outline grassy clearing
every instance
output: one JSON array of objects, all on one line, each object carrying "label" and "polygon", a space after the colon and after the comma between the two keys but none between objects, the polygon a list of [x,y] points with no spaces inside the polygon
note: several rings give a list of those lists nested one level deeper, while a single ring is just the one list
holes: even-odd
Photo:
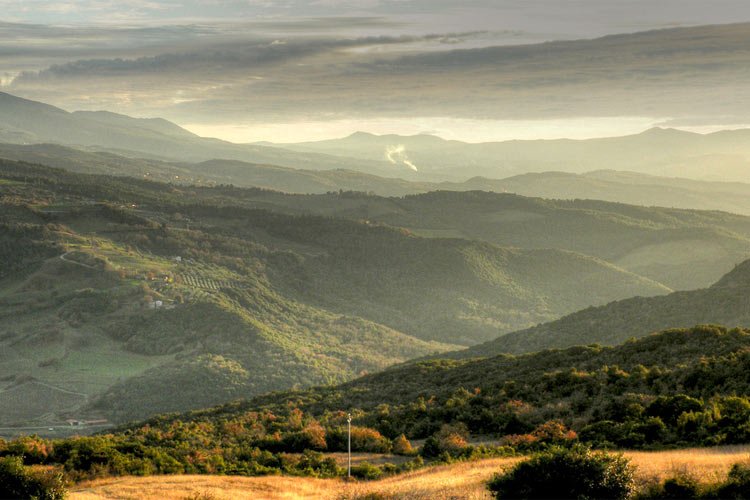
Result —
[{"label": "grassy clearing", "polygon": [[735,463],[750,460],[750,446],[746,445],[706,448],[697,448],[660,452],[649,452],[631,451],[624,453],[638,468],[638,479],[642,481],[659,480],[679,474],[684,473],[694,477],[701,483],[711,483],[724,479],[731,466]]},{"label": "grassy clearing", "polygon": [[[259,477],[255,478],[216,476],[177,476],[112,478],[83,483],[74,488],[70,496],[71,500],[132,499],[183,499],[188,496],[204,493],[218,499],[249,498],[257,499],[296,498],[336,499],[356,498],[371,493],[378,493],[397,498],[423,499],[444,498],[490,499],[484,484],[497,472],[513,465],[519,458],[496,458],[484,460],[425,468],[417,471],[370,482],[347,483],[341,480],[285,477]],[[750,459],[750,446],[713,447],[657,452],[625,452],[626,456],[637,466],[637,478],[641,484],[678,473],[689,473],[702,482],[710,482],[722,479],[733,463]]]}]

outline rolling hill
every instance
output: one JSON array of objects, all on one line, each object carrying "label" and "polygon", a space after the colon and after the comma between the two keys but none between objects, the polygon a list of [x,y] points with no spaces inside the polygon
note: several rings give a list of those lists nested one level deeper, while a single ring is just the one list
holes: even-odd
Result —
[{"label": "rolling hill", "polygon": [[710,285],[735,265],[750,256],[750,218],[729,213],[644,207],[590,200],[547,200],[504,193],[439,191],[410,196],[385,198],[358,193],[332,193],[316,196],[293,196],[276,193],[251,193],[246,201],[256,206],[295,213],[306,213],[374,221],[407,228],[415,234],[426,237],[459,238],[485,241],[503,246],[526,248],[557,248],[593,256],[664,284],[673,289],[692,289]]},{"label": "rolling hill", "polygon": [[750,326],[750,261],[745,261],[723,277],[709,288],[675,293],[659,297],[626,299],[599,307],[588,308],[555,321],[503,336],[497,339],[454,354],[460,357],[484,356],[504,352],[517,353],[595,343],[613,345],[633,337],[640,337],[669,326],[682,327],[699,323],[713,323],[740,326]]},{"label": "rolling hill", "polygon": [[470,179],[462,183],[442,183],[438,185],[441,189],[458,191],[477,190],[514,193],[525,196],[558,199],[593,199],[634,205],[707,210],[717,210],[746,215],[750,215],[750,184],[738,182],[717,182],[701,181],[679,177],[662,177],[628,171],[598,170],[580,174],[565,172],[549,172],[531,173],[500,179],[491,179],[480,177]]},{"label": "rolling hill", "polygon": [[[340,385],[276,393],[183,414],[161,415],[96,436],[51,440],[29,435],[6,443],[5,453],[28,464],[63,467],[78,478],[164,475],[162,479],[183,492],[187,480],[215,489],[216,479],[190,476],[172,481],[178,474],[238,476],[307,476],[327,478],[342,477],[346,473],[347,417],[351,416],[352,476],[370,480],[407,472],[384,482],[407,483],[393,493],[417,491],[430,497],[451,492],[437,483],[428,488],[419,485],[430,471],[415,471],[427,462],[468,462],[469,466],[449,469],[467,475],[477,459],[495,457],[493,468],[552,445],[567,446],[580,442],[599,448],[626,449],[639,465],[644,456],[633,449],[693,448],[679,452],[663,452],[658,469],[652,462],[648,474],[663,474],[677,462],[684,464],[711,461],[710,470],[725,469],[745,451],[748,433],[750,378],[750,331],[706,325],[686,329],[672,329],[614,347],[582,346],[518,356],[508,355],[463,361],[433,360],[399,366]],[[97,493],[145,495],[147,491],[134,480],[114,480],[85,485]],[[321,479],[293,482],[283,479],[284,489],[294,484],[301,493],[320,497]],[[242,486],[275,492],[274,481],[244,480]],[[701,461],[695,446],[713,447]],[[426,438],[415,451],[408,440]],[[346,483],[375,485],[368,493],[377,494],[378,482]]]},{"label": "rolling hill", "polygon": [[235,160],[209,160],[197,163],[160,161],[118,155],[90,148],[86,150],[51,144],[7,144],[0,144],[0,158],[30,162],[69,170],[73,172],[127,176],[181,184],[231,184],[242,187],[258,187],[296,194],[323,194],[337,190],[371,192],[381,196],[399,196],[422,193],[436,190],[509,192],[525,196],[559,199],[595,199],[636,205],[722,211],[750,215],[750,184],[734,182],[711,182],[672,177],[661,177],[627,171],[600,170],[579,174],[564,172],[545,172],[524,174],[501,179],[474,177],[463,182],[430,182],[378,176],[352,170],[339,169],[325,170],[308,170],[252,163]]},{"label": "rolling hill", "polygon": [[167,161],[118,155],[110,152],[98,151],[94,148],[75,148],[54,144],[0,144],[0,158],[39,164],[79,173],[100,174],[140,178],[186,185],[208,185],[229,184],[241,187],[257,187],[292,193],[305,193],[321,194],[338,190],[372,192],[388,195],[401,195],[428,191],[435,186],[429,183],[412,182],[397,178],[383,177],[347,169],[309,170],[231,160],[208,160],[196,163]]},{"label": "rolling hill", "polygon": [[381,196],[401,196],[439,190],[462,191],[487,191],[556,199],[595,199],[635,205],[722,211],[750,215],[750,184],[741,183],[700,181],[681,178],[667,178],[625,171],[600,170],[579,174],[564,172],[546,172],[525,174],[501,179],[475,177],[462,182],[430,182],[378,176],[352,170],[337,169],[327,170],[308,170],[252,163],[235,160],[210,160],[196,163],[163,161],[117,155],[90,148],[86,150],[51,144],[7,144],[0,144],[0,158],[31,162],[81,173],[127,176],[181,184],[207,185],[232,184],[241,187],[258,187],[296,194],[324,194],[335,190],[371,192]]},{"label": "rolling hill", "polygon": [[[4,160],[0,166],[3,236],[0,294],[2,337],[3,422],[10,423],[75,415],[95,397],[108,402],[96,410],[114,420],[141,417],[156,411],[173,411],[288,387],[342,381],[404,360],[475,343],[591,305],[634,295],[650,295],[668,292],[665,287],[596,259],[567,251],[513,249],[459,239],[424,239],[397,228],[342,219],[281,214],[255,208],[241,201],[265,191],[234,188],[191,188],[116,177],[86,175]],[[34,401],[60,400],[43,413]],[[170,390],[182,382],[183,391]]]},{"label": "rolling hill", "polygon": [[[96,436],[51,440],[29,435],[7,443],[6,453],[30,464],[63,467],[79,478],[189,474],[255,476],[282,475],[324,477],[344,476],[343,459],[348,446],[347,415],[352,416],[351,447],[355,453],[352,476],[368,480],[409,471],[406,480],[423,474],[416,470],[429,461],[440,463],[495,457],[510,457],[579,441],[599,448],[636,449],[712,446],[712,465],[722,462],[714,453],[738,452],[737,447],[715,448],[719,445],[746,444],[750,411],[749,331],[706,325],[685,329],[672,329],[614,347],[589,346],[547,351],[520,356],[506,355],[464,361],[434,360],[398,366],[339,385],[275,393],[181,414],[161,415]],[[379,466],[359,461],[365,453],[367,458],[391,462]],[[409,439],[425,438],[417,450],[411,448]],[[674,454],[663,458],[674,467]],[[193,478],[196,484],[206,484],[206,479]],[[263,491],[274,491],[267,481]],[[422,490],[440,495],[439,489]]]},{"label": "rolling hill", "polygon": [[[459,184],[416,183],[394,178],[384,178],[353,171],[333,170],[302,170],[225,160],[214,160],[194,164],[127,158],[109,153],[84,151],[53,145],[0,145],[0,158],[24,159],[81,173],[101,173],[164,181],[182,185],[210,186],[219,185],[255,186],[296,193],[313,192],[321,196],[291,196],[276,192],[253,190],[243,191],[241,200],[229,189],[223,194],[244,205],[296,214],[313,214],[376,221],[407,228],[420,236],[474,239],[512,247],[562,249],[593,256],[659,282],[672,289],[692,289],[709,285],[737,263],[750,256],[750,218],[728,214],[659,208],[640,208],[612,203],[578,200],[568,202],[519,197],[504,193],[455,192],[425,193],[433,188],[505,190],[562,197],[573,197],[597,186],[595,193],[603,197],[632,199],[637,202],[682,200],[681,205],[729,207],[736,199],[739,207],[748,200],[744,184],[712,183],[675,179],[666,179],[622,172],[595,172],[583,175],[559,173],[530,174],[503,180],[475,179]],[[385,197],[349,192],[353,190],[397,193],[421,192],[419,196]]]},{"label": "rolling hill", "polygon": [[[748,368],[750,331],[706,325],[685,329],[671,329],[613,347],[583,346],[519,355],[502,355],[470,360],[430,360],[398,366],[336,386],[276,393],[180,415],[164,415],[121,429],[123,437],[162,436],[161,443],[179,449],[168,433],[170,429],[193,429],[210,442],[251,442],[262,448],[272,449],[274,441],[267,438],[268,429],[283,429],[281,422],[316,422],[324,429],[333,450],[340,446],[335,434],[350,411],[358,428],[370,428],[391,439],[403,434],[412,439],[428,438],[421,453],[429,458],[429,446],[437,446],[446,433],[494,438],[495,442],[522,450],[544,443],[576,439],[603,447],[634,448],[653,446],[744,443],[747,435],[744,427],[750,414]],[[449,453],[461,454],[454,447]]]}]

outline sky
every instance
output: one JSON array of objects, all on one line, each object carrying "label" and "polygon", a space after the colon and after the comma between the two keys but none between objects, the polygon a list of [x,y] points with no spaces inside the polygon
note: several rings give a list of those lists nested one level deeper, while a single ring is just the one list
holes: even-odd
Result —
[{"label": "sky", "polygon": [[[470,141],[566,137],[577,138],[634,133],[653,126],[673,126],[704,131],[747,125],[749,109],[750,26],[734,25],[711,29],[693,27],[750,21],[750,3],[745,0],[274,0],[187,1],[127,0],[18,1],[0,0],[0,90],[73,110],[106,110],[142,117],[165,117],[195,132],[239,142],[267,141],[292,142],[342,136],[360,130],[377,133],[430,134]],[[651,34],[598,38],[616,34],[630,34],[659,29]]]}]

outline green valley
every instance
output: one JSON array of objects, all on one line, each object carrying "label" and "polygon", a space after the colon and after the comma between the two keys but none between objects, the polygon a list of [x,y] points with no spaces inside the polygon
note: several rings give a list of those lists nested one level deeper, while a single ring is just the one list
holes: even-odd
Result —
[{"label": "green valley", "polygon": [[[289,387],[338,382],[406,360],[469,345],[594,304],[634,295],[652,295],[669,291],[656,283],[583,255],[557,250],[522,250],[457,239],[424,239],[396,227],[309,215],[286,215],[252,207],[241,200],[266,195],[262,190],[179,187],[150,181],[78,174],[6,160],[0,169],[4,252],[0,309],[3,320],[3,392],[6,424],[35,423],[42,426],[68,418],[123,421],[161,411],[177,411]],[[18,403],[30,391],[54,395],[46,412]]]}]

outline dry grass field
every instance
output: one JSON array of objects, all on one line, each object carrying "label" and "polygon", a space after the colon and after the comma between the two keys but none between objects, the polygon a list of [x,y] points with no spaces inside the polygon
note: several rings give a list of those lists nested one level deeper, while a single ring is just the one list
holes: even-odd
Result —
[{"label": "dry grass field", "polygon": [[[519,458],[497,458],[478,461],[433,467],[376,481],[348,483],[342,480],[284,477],[263,477],[255,478],[216,476],[167,476],[114,478],[82,483],[73,488],[70,496],[72,500],[132,499],[155,500],[180,500],[200,495],[217,500],[242,499],[353,499],[375,492],[394,498],[425,499],[489,499],[484,484],[493,474],[514,464]],[[657,452],[625,452],[636,467],[639,482],[645,483],[678,473],[689,473],[705,483],[722,479],[732,464],[750,459],[750,445]]]}]

